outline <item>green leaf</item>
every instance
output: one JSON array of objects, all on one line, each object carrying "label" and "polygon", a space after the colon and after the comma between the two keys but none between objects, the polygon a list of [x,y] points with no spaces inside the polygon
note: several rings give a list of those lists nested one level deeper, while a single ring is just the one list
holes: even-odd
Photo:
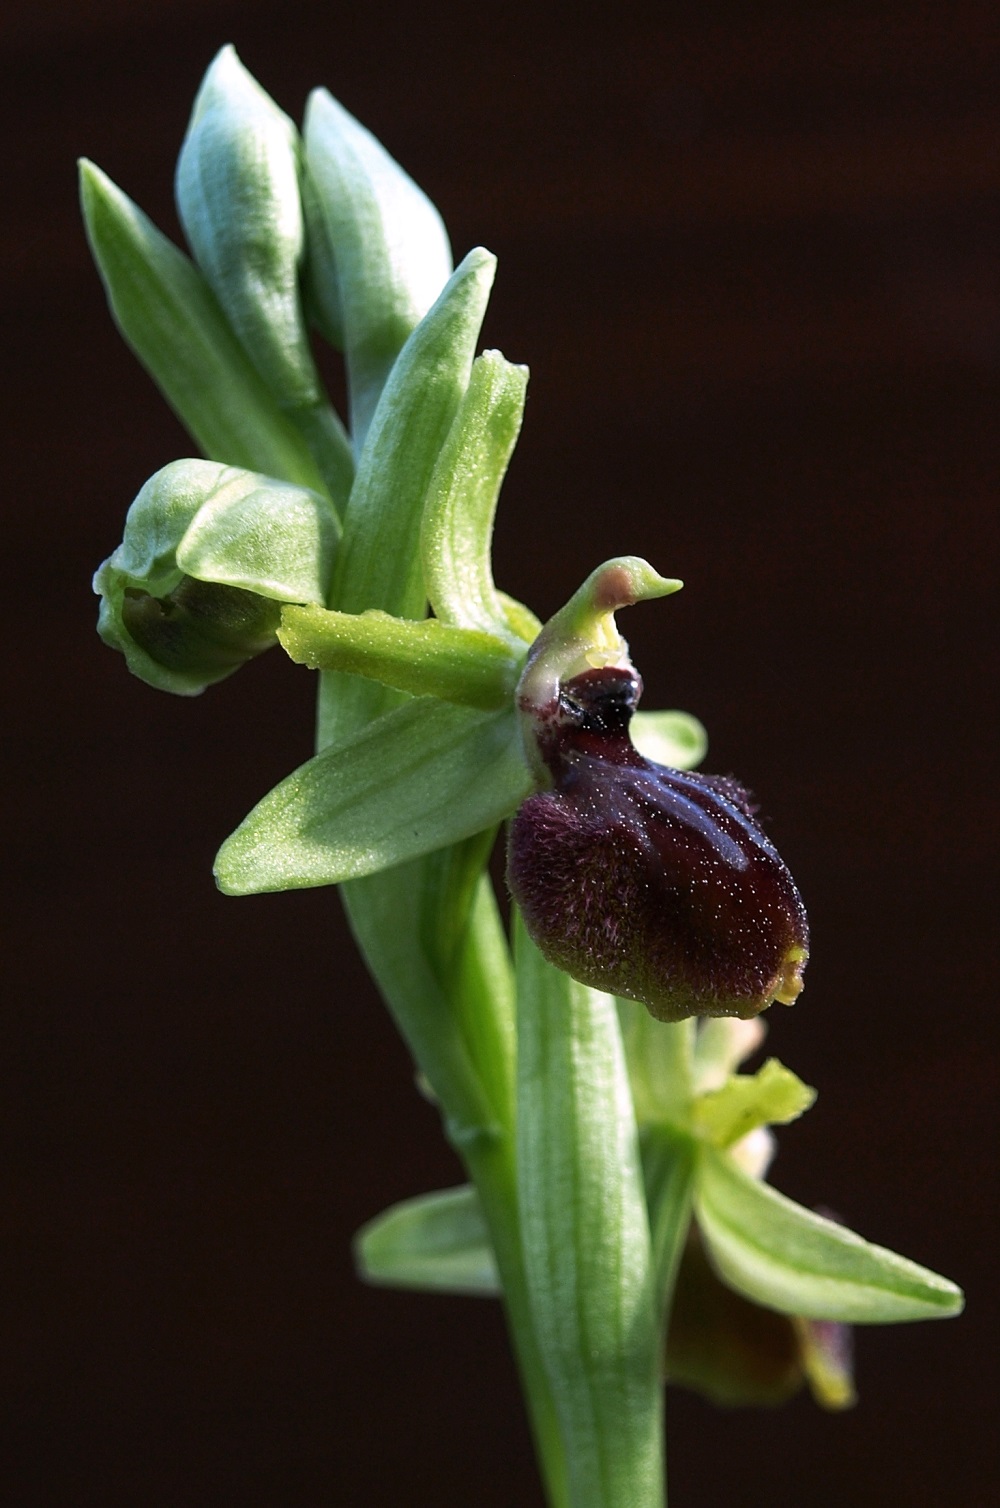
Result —
[{"label": "green leaf", "polygon": [[528,377],[527,368],[510,365],[498,351],[487,351],[474,362],[467,390],[442,448],[428,490],[421,531],[421,548],[427,593],[437,617],[448,623],[511,637],[510,623],[493,581],[491,559],[492,530],[500,488],[520,430]]},{"label": "green leaf", "polygon": [[[419,619],[424,613],[426,600],[419,551],[420,526],[426,492],[440,451],[469,380],[473,356],[494,273],[496,259],[481,249],[470,252],[450,280],[435,305],[414,331],[395,365],[375,414],[359,464],[341,544],[330,606],[356,614],[376,607],[402,618]],[[393,698],[373,683],[332,672],[324,677],[320,742],[325,742],[357,727],[390,706]]]},{"label": "green leaf", "polygon": [[326,234],[311,239],[309,272],[312,279],[331,279],[337,294],[316,299],[321,308],[333,305],[341,314],[351,402],[351,426],[357,445],[363,441],[386,379],[408,336],[437,299],[452,270],[450,246],[441,218],[431,202],[377,140],[324,89],[310,95],[304,123],[305,161],[312,188],[304,195],[308,210],[321,212]]},{"label": "green leaf", "polygon": [[695,1100],[693,1118],[695,1128],[718,1148],[729,1147],[758,1127],[770,1124],[786,1124],[798,1118],[816,1101],[816,1091],[808,1086],[775,1058],[771,1058],[753,1075],[733,1074],[721,1087],[702,1094]]},{"label": "green leaf", "polygon": [[497,1296],[501,1288],[487,1228],[474,1189],[467,1185],[412,1198],[392,1206],[362,1228],[355,1239],[355,1260],[360,1277],[373,1284],[450,1293]]},{"label": "green leaf", "polygon": [[690,714],[679,711],[648,711],[634,714],[630,727],[632,740],[639,752],[651,761],[677,769],[688,770],[701,763],[707,749],[707,734],[702,724]]},{"label": "green leaf", "polygon": [[337,883],[399,864],[495,825],[523,800],[531,785],[512,712],[482,714],[428,698],[412,700],[314,757],[278,785],[255,808],[221,848],[216,863],[216,879],[225,893],[242,894]]},{"label": "green leaf", "polygon": [[324,491],[324,481],[304,441],[280,410],[230,328],[212,292],[198,270],[96,166],[84,159],[80,164],[82,206],[89,242],[107,293],[111,310],[121,333],[182,421],[209,458]]},{"label": "green leaf", "polygon": [[485,632],[452,627],[435,619],[403,620],[373,609],[361,614],[347,614],[312,607],[286,609],[278,638],[291,658],[314,669],[337,670],[366,676],[398,690],[417,695],[431,695],[463,705],[493,710],[511,704],[521,666],[507,642]]},{"label": "green leaf", "polygon": [[882,1247],[871,1244],[839,1224],[809,1211],[739,1170],[727,1155],[705,1146],[696,1191],[696,1217],[709,1254],[719,1274],[734,1290],[771,1308],[794,1315],[853,1323],[883,1323],[951,1316],[962,1311],[962,1293],[952,1282]]},{"label": "green leaf", "polygon": [[350,441],[330,406],[312,358],[299,293],[299,272],[304,253],[305,229],[298,183],[300,144],[295,126],[246,70],[230,45],[217,54],[201,85],[178,162],[176,179],[177,209],[195,257],[241,343],[282,409],[288,411],[318,458],[337,502],[345,505],[354,473]]},{"label": "green leaf", "polygon": [[546,962],[518,920],[515,943],[518,996],[518,1187],[526,1276],[539,1347],[547,1369],[567,1451],[573,1505],[653,1505],[662,1502],[663,1467],[659,1438],[659,1308],[653,1284],[653,1259],[634,1114],[613,998],[579,984]]}]

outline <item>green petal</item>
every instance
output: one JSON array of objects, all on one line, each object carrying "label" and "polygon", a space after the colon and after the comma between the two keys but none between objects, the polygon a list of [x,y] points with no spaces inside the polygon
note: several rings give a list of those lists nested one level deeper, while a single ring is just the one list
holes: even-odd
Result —
[{"label": "green petal", "polygon": [[493,523],[502,481],[520,430],[528,377],[526,368],[510,365],[498,351],[487,351],[473,362],[469,385],[444,444],[428,490],[421,532],[421,548],[427,592],[436,615],[448,623],[510,637],[508,616],[493,582],[491,556]]},{"label": "green petal", "polygon": [[435,619],[405,620],[374,610],[356,615],[311,608],[288,608],[283,614],[279,639],[291,658],[314,669],[343,671],[366,676],[393,688],[417,695],[433,695],[459,704],[487,709],[511,705],[522,662],[512,654],[509,643],[485,632],[453,627]]},{"label": "green petal", "polygon": [[[419,547],[424,500],[438,456],[467,386],[479,332],[495,270],[495,258],[481,249],[470,252],[448,283],[435,305],[414,331],[395,365],[369,430],[347,512],[330,606],[353,614],[376,608],[410,620],[423,617],[426,601]],[[321,743],[359,726],[386,708],[387,694],[372,683],[333,672],[323,679]]]},{"label": "green petal", "polygon": [[677,769],[687,770],[695,767],[702,761],[707,749],[707,734],[702,724],[689,713],[672,711],[637,711],[633,716],[630,729],[632,740],[639,752],[651,761]]},{"label": "green petal", "polygon": [[216,863],[216,879],[225,893],[240,894],[338,883],[384,869],[468,837],[498,823],[524,799],[531,785],[512,712],[482,714],[425,697],[405,703],[340,743],[329,746],[278,785],[255,808],[221,848]]},{"label": "green petal", "polygon": [[718,1148],[729,1147],[758,1127],[771,1124],[786,1124],[801,1116],[815,1101],[817,1093],[776,1059],[771,1058],[754,1075],[734,1074],[719,1088],[704,1093],[696,1099],[693,1109],[694,1127]]},{"label": "green petal", "polygon": [[467,1185],[412,1198],[394,1205],[364,1226],[355,1239],[355,1260],[360,1277],[373,1284],[448,1293],[497,1296],[501,1289],[490,1240],[476,1192]]},{"label": "green petal", "polygon": [[341,315],[351,400],[351,428],[357,444],[362,442],[391,367],[409,335],[437,299],[452,270],[450,247],[443,223],[432,203],[375,138],[324,89],[309,96],[304,127],[306,169],[312,181],[305,203],[322,214],[325,233],[311,244],[310,277],[335,279],[336,296],[316,299],[321,308],[332,303]]},{"label": "green petal", "polygon": [[962,1292],[950,1281],[886,1249],[869,1243],[844,1227],[806,1209],[737,1169],[726,1155],[705,1146],[697,1184],[696,1215],[709,1255],[719,1274],[736,1290],[764,1305],[792,1315],[854,1323],[883,1323],[951,1316],[962,1311]]},{"label": "green petal", "polygon": [[230,327],[205,280],[193,263],[92,162],[80,161],[82,207],[89,241],[119,330],[189,431],[210,458],[322,490],[324,481],[304,441],[278,407]]}]

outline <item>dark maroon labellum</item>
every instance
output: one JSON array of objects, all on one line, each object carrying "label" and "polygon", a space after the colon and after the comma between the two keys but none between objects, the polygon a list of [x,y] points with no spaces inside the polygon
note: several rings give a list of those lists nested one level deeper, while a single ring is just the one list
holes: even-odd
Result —
[{"label": "dark maroon labellum", "polygon": [[695,1014],[752,1017],[775,1000],[791,1003],[800,991],[809,942],[805,911],[791,875],[755,819],[748,794],[735,780],[673,770],[645,759],[630,742],[629,726],[642,683],[631,667],[589,670],[562,684],[557,705],[534,716],[538,749],[554,785],[524,801],[512,822],[508,852],[508,882],[533,940],[549,960],[585,984],[644,1002],[657,1018],[672,1022]]}]

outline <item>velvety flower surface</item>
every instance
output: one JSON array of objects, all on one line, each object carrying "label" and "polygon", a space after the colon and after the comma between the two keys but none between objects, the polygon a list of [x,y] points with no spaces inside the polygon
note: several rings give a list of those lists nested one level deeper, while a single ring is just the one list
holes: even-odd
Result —
[{"label": "velvety flower surface", "polygon": [[629,739],[629,725],[642,685],[631,667],[611,666],[586,671],[562,683],[556,703],[536,715],[537,747],[553,785],[525,800],[511,823],[507,879],[533,939],[548,959],[588,985],[641,1001],[661,1020],[677,1020],[694,1014],[750,1017],[777,1000],[790,1004],[800,993],[809,940],[805,911],[792,877],[757,821],[747,792],[733,779],[676,771],[642,757]]}]

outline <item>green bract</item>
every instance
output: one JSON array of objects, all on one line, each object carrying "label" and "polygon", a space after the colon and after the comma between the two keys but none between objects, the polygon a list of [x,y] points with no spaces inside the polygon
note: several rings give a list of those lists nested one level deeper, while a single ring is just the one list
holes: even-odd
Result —
[{"label": "green bract", "polygon": [[[528,371],[478,346],[496,261],[477,247],[455,268],[437,209],[375,139],[322,89],[311,96],[301,141],[295,126],[225,47],[202,83],[177,167],[177,200],[193,260],[167,240],[97,167],[80,166],[86,230],[119,328],[207,458],[175,461],[152,476],[129,509],[122,544],[97,571],[101,633],[142,680],[191,695],[275,643],[317,675],[316,751],[259,801],[217,854],[217,883],[229,895],[337,883],[356,939],[470,1181],[402,1202],[368,1223],[356,1239],[358,1271],[371,1282],[443,1292],[502,1294],[551,1508],[659,1508],[663,1501],[662,1376],[726,1402],[778,1400],[808,1379],[819,1401],[835,1408],[853,1399],[843,1324],[956,1314],[963,1300],[954,1285],[792,1202],[765,1183],[775,1125],[795,1120],[815,1093],[773,1058],[753,1074],[736,1071],[762,1040],[760,1023],[729,1018],[663,1025],[641,1006],[582,985],[541,956],[514,907],[513,950],[487,867],[500,824],[515,814],[514,831],[557,780],[570,793],[595,766],[591,817],[611,790],[626,847],[663,860],[639,894],[694,895],[678,867],[667,869],[667,805],[650,827],[651,785],[603,783],[617,703],[579,694],[595,677],[640,686],[613,618],[615,607],[667,595],[681,585],[632,555],[601,565],[546,625],[495,585],[490,548],[499,495],[524,414]],[[707,735],[693,716],[673,711],[634,715],[634,749],[619,741],[617,765],[649,770],[707,828],[725,805],[730,877],[750,860],[731,834],[754,828],[744,792],[733,780],[681,775],[703,758]],[[344,352],[351,434],[326,400],[307,327]],[[619,950],[640,905],[626,911],[613,884],[592,933]],[[558,878],[571,916],[580,910],[580,864]],[[561,717],[575,732],[557,763],[544,744]],[[717,924],[745,962],[743,915]],[[747,1336],[767,1333],[777,1350],[759,1358]]]}]

